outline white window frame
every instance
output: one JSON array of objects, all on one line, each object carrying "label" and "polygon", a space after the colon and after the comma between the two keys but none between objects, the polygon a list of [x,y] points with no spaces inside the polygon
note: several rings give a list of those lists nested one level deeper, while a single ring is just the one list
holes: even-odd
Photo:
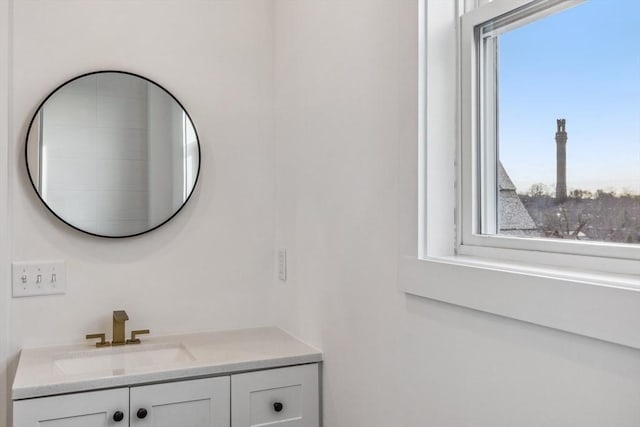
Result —
[{"label": "white window frame", "polygon": [[415,83],[402,91],[420,94],[414,105],[404,105],[402,117],[415,117],[415,132],[405,131],[399,137],[399,200],[398,217],[399,237],[398,284],[409,298],[427,298],[640,349],[640,276],[636,267],[637,261],[581,255],[565,255],[565,265],[552,264],[548,252],[540,251],[466,245],[463,251],[457,244],[462,238],[455,222],[462,217],[458,203],[463,195],[458,191],[462,178],[456,166],[460,163],[462,127],[461,40],[460,22],[461,11],[474,9],[480,2],[485,11],[514,0],[467,0],[447,1],[435,0],[419,0],[419,15],[415,30],[416,46],[402,46],[408,56],[420,52],[415,64]]},{"label": "white window frame", "polygon": [[[475,29],[487,22],[502,20],[491,33],[498,34],[579,4],[585,0],[495,0],[462,15],[461,21],[460,47],[461,81],[461,120],[462,132],[460,144],[461,157],[459,171],[461,187],[459,203],[459,222],[461,231],[457,236],[457,247],[460,254],[473,256],[508,257],[513,260],[525,261],[530,260],[532,250],[540,263],[613,273],[640,274],[640,245],[635,245],[601,242],[571,241],[559,239],[530,238],[492,234],[496,232],[495,207],[492,203],[480,203],[481,200],[496,199],[496,180],[497,156],[495,142],[496,126],[495,81],[492,77],[497,73],[495,59],[481,45],[492,38],[483,36]],[[481,235],[480,228],[489,233]]]}]

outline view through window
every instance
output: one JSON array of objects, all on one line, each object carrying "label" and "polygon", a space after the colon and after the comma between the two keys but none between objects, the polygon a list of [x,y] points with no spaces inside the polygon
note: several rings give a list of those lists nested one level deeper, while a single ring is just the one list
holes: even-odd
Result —
[{"label": "view through window", "polygon": [[496,187],[495,193],[497,233],[504,235],[640,244],[640,30],[640,0],[587,0],[577,5],[494,36],[493,50],[494,74],[488,78],[495,82],[495,99]]}]

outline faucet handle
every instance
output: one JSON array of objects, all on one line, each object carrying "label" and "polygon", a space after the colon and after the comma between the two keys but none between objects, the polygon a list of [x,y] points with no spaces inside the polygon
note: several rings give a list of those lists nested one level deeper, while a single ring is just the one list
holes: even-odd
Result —
[{"label": "faucet handle", "polygon": [[111,344],[105,340],[105,333],[98,333],[96,334],[89,334],[85,337],[87,340],[92,339],[100,339],[100,342],[96,342],[95,345],[97,347],[103,347],[110,346]]},{"label": "faucet handle", "polygon": [[143,330],[135,330],[131,331],[131,339],[126,340],[126,344],[140,344],[140,342],[141,342],[139,338],[136,338],[137,335],[147,334],[151,333],[149,329],[145,329]]}]

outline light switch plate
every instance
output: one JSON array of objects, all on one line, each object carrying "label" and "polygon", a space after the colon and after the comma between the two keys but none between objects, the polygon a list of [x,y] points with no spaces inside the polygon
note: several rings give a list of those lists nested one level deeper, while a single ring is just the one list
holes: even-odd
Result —
[{"label": "light switch plate", "polygon": [[26,262],[12,262],[12,283],[13,297],[21,297],[45,295],[62,294],[66,294],[66,270],[64,261],[30,261]]}]

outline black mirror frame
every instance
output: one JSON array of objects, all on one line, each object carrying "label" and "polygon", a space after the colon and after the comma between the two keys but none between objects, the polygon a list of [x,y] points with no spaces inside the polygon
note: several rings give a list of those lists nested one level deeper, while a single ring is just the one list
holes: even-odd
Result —
[{"label": "black mirror frame", "polygon": [[[172,220],[184,207],[188,203],[197,187],[200,175],[202,160],[200,138],[193,120],[188,112],[177,98],[163,86],[148,78],[132,72],[117,70],[100,70],[83,74],[70,79],[59,85],[55,89],[49,93],[36,109],[28,127],[25,139],[24,155],[28,178],[38,198],[53,215],[69,227],[86,234],[97,237],[113,239],[118,239],[134,237],[146,234],[157,229]],[[59,89],[76,80],[89,76],[103,73],[116,73],[136,77],[144,80],[160,88],[172,98],[182,109],[191,123],[196,137],[198,153],[198,166],[193,186],[186,199],[178,209],[174,213],[161,223],[146,230],[141,232],[127,235],[117,236],[110,236],[93,233],[75,226],[64,219],[51,208],[41,196],[33,180],[28,159],[28,149],[29,137],[33,124],[44,105]]]}]

